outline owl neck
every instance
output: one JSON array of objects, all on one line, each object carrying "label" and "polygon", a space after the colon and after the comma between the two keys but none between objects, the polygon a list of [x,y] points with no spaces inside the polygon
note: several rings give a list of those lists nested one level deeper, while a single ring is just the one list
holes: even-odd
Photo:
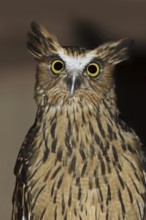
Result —
[{"label": "owl neck", "polygon": [[[117,129],[118,129],[117,125],[118,115],[117,109],[115,107],[115,100],[113,99],[107,100],[109,99],[103,99],[98,106],[89,105],[85,105],[78,103],[72,105],[52,106],[38,109],[38,121],[41,122],[40,127],[42,134],[43,140],[45,145],[44,152],[44,158],[47,158],[47,153],[51,152],[55,154],[57,159],[60,160],[64,157],[71,156],[74,151],[78,150],[79,152],[83,151],[85,153],[81,153],[81,157],[84,157],[84,154],[92,157],[92,154],[94,154],[95,150],[101,149],[102,149],[104,145],[116,135],[115,128],[115,124]],[[93,147],[94,145],[96,149]]]},{"label": "owl neck", "polygon": [[[56,104],[49,104],[47,99],[43,98],[46,100],[46,104],[38,108],[38,114],[37,118],[41,118],[42,123],[46,125],[49,129],[51,126],[51,124],[55,123],[60,125],[60,127],[65,126],[66,122],[66,121],[70,121],[72,125],[75,125],[75,122],[77,122],[80,129],[83,126],[88,126],[88,122],[90,122],[91,118],[94,118],[94,120],[98,120],[102,122],[100,123],[106,124],[111,122],[112,121],[117,123],[119,112],[116,103],[116,96],[113,87],[106,95],[106,96],[99,100],[94,97],[93,98],[92,100],[88,99],[88,100],[84,99],[84,97],[80,98],[76,98],[68,100],[62,100]],[[52,100],[51,103],[53,102]]]}]

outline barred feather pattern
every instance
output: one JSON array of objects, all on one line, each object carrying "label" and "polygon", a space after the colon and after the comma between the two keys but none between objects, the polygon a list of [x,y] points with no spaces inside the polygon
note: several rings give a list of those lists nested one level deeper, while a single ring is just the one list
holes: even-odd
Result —
[{"label": "barred feather pattern", "polygon": [[[145,213],[145,184],[144,175],[142,168],[140,150],[140,143],[135,134],[119,121],[117,114],[119,113],[113,111],[106,99],[100,103],[98,110],[93,106],[81,107],[80,103],[75,103],[71,106],[65,105],[58,109],[53,107],[38,110],[36,122],[29,132],[25,140],[19,155],[16,167],[19,181],[17,182],[14,202],[13,219],[50,220],[68,220],[66,219],[79,220],[117,219],[121,220],[125,219],[129,220],[144,219]],[[23,218],[19,218],[19,214],[23,216]],[[23,201],[18,199],[23,197]]]}]

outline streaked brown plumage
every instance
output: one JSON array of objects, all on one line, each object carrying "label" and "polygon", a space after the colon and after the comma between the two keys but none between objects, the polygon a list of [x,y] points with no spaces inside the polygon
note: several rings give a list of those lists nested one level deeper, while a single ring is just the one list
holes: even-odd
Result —
[{"label": "streaked brown plumage", "polygon": [[100,46],[91,51],[83,48],[69,47],[61,47],[55,37],[47,32],[44,28],[39,26],[33,21],[29,35],[28,48],[35,58],[37,62],[37,69],[35,91],[35,99],[38,107],[36,119],[34,124],[29,131],[21,147],[15,167],[16,183],[13,199],[13,207],[12,220],[120,220],[145,220],[146,190],[145,175],[142,163],[143,157],[140,141],[134,132],[126,126],[124,122],[120,121],[116,104],[115,86],[113,76],[114,66],[128,57],[127,52],[130,41],[127,39],[115,42],[110,42]]}]

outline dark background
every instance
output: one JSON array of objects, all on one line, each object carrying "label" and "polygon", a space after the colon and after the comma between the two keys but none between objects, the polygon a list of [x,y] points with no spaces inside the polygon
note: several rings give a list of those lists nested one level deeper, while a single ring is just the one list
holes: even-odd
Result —
[{"label": "dark background", "polygon": [[134,128],[136,132],[140,137],[143,143],[146,145],[145,124],[146,126],[146,33],[146,5],[143,0],[127,0],[93,1],[77,0],[71,1],[67,0],[57,1],[58,0],[50,1],[22,1],[18,0],[10,1],[6,0],[1,2],[0,11],[0,125],[0,138],[1,142],[0,153],[0,218],[5,220],[10,219],[11,207],[11,198],[15,179],[13,173],[13,169],[18,152],[25,135],[32,124],[34,120],[36,108],[33,98],[33,93],[35,70],[35,63],[26,48],[26,34],[29,30],[31,21],[35,20],[45,26],[59,38],[60,42],[64,45],[79,45],[93,47],[103,42],[110,40],[116,40],[129,37],[135,40],[135,46],[130,60],[117,66],[116,71],[116,79],[118,99],[118,104],[121,112],[121,116],[130,126]]}]

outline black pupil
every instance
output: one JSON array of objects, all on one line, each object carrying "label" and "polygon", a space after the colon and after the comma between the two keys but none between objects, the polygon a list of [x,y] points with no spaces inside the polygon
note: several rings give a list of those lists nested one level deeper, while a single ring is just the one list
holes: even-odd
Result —
[{"label": "black pupil", "polygon": [[60,62],[56,62],[54,65],[55,70],[59,71],[60,70],[63,68],[63,64]]},{"label": "black pupil", "polygon": [[95,65],[91,65],[88,67],[88,71],[93,74],[97,72],[97,67]]}]

